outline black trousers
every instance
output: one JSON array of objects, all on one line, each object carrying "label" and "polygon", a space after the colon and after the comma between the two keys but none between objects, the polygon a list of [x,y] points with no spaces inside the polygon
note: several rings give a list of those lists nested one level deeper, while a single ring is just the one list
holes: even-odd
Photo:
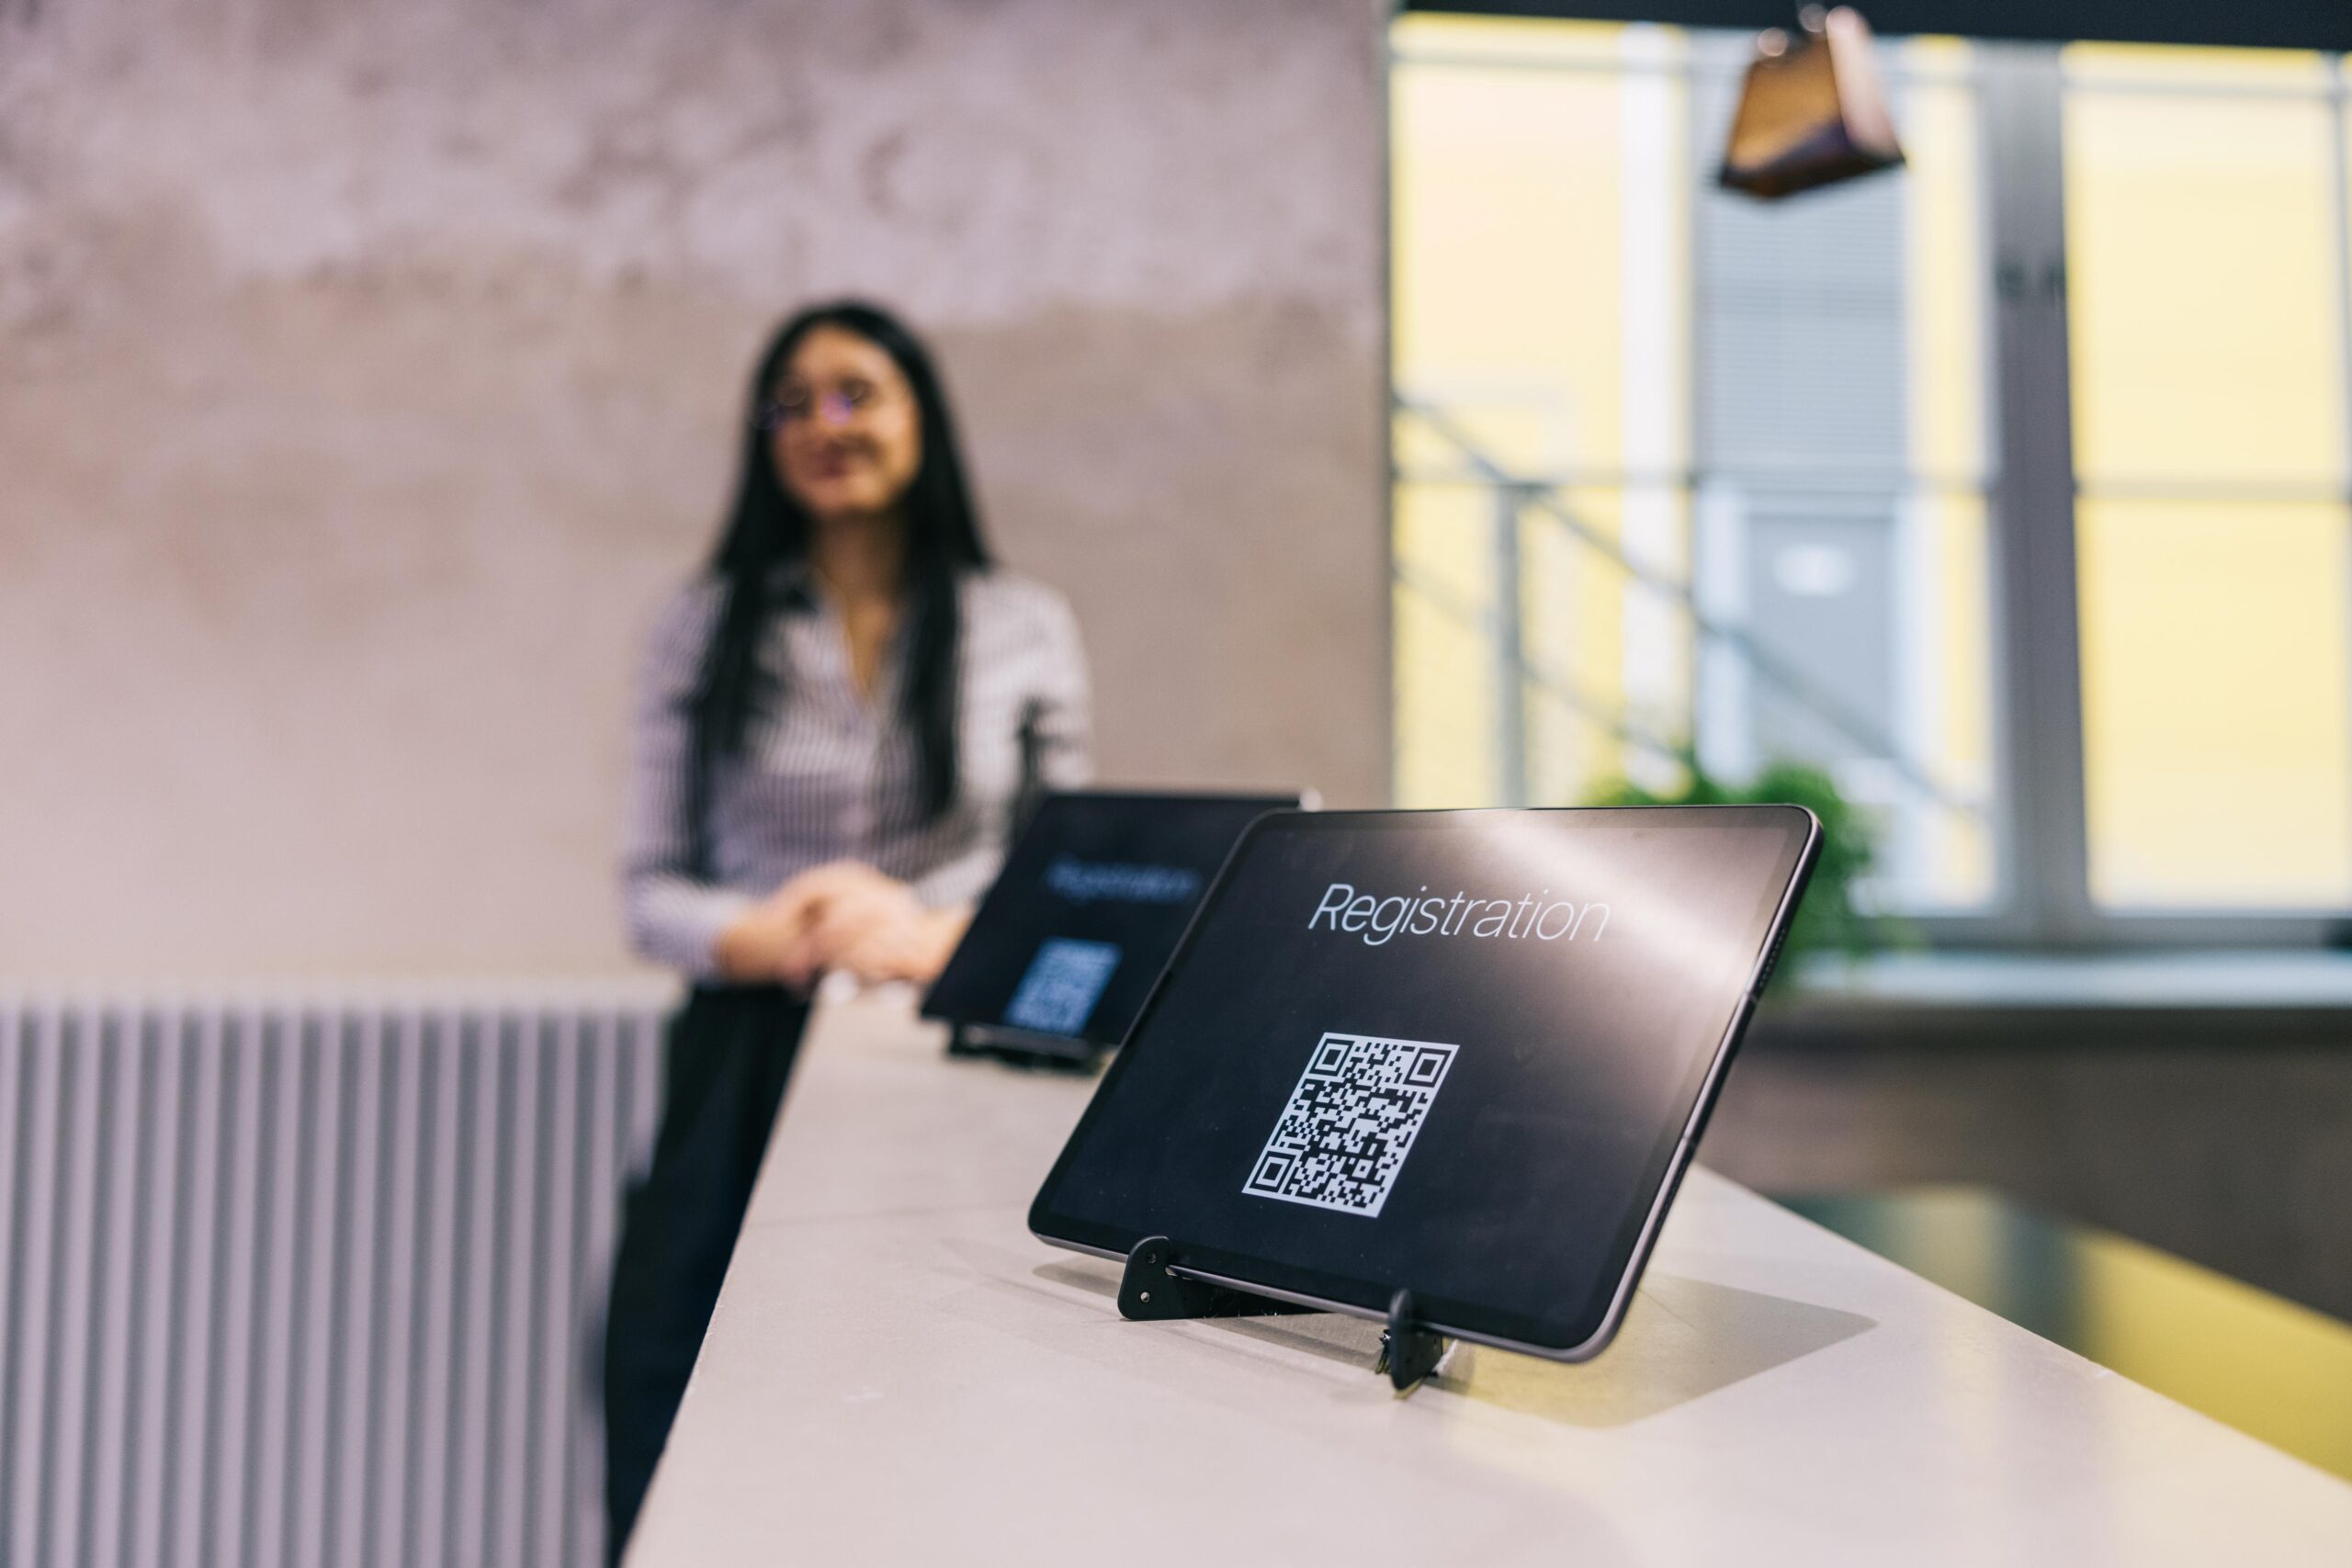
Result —
[{"label": "black trousers", "polygon": [[606,1319],[602,1375],[608,1559],[617,1562],[640,1507],[707,1327],[808,1014],[806,1002],[774,986],[697,988],[669,1025],[665,1044],[664,1101],[656,1143],[645,1177],[626,1194]]}]

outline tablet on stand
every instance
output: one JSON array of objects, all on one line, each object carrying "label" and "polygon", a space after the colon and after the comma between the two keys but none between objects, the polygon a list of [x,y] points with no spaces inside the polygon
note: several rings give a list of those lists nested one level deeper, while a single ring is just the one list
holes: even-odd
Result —
[{"label": "tablet on stand", "polygon": [[1386,1321],[1386,1369],[1401,1389],[1429,1371],[1447,1337],[1573,1362],[1597,1354],[1616,1333],[1819,851],[1820,823],[1801,807],[1764,807],[1271,814],[1236,846],[1034,1202],[1028,1224],[1046,1242],[1127,1261],[1120,1308],[1129,1318],[1233,1315],[1305,1305]]},{"label": "tablet on stand", "polygon": [[1300,794],[1232,795],[1098,791],[1050,795],[1042,801],[922,1007],[924,1015],[951,1024],[950,1053],[993,1055],[1020,1065],[1091,1069],[1104,1050],[1119,1043],[1228,852],[1249,825],[1269,811],[1299,807]]}]

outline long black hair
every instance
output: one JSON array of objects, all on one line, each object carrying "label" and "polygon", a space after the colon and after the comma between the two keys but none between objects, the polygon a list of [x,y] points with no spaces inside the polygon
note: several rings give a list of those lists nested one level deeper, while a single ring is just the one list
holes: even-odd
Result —
[{"label": "long black hair", "polygon": [[903,616],[906,669],[900,688],[900,716],[915,740],[922,818],[934,820],[953,802],[959,780],[956,733],[960,637],[959,581],[991,564],[965,476],[946,398],[930,354],[906,326],[876,305],[853,299],[819,304],[797,312],[778,329],[758,361],[751,382],[739,485],[708,569],[726,594],[690,705],[695,745],[695,833],[700,838],[701,795],[712,760],[741,753],[753,711],[777,694],[774,674],[762,671],[757,649],[773,613],[775,569],[807,561],[813,523],[777,474],[765,412],[796,350],[811,331],[830,325],[870,341],[889,355],[910,386],[920,413],[921,452],[918,468],[900,503],[906,530]]}]

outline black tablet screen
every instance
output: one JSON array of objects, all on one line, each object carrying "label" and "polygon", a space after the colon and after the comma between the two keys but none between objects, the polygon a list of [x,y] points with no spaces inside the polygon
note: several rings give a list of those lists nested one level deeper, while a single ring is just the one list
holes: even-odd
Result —
[{"label": "black tablet screen", "polygon": [[1042,1235],[1120,1252],[1146,1235],[1168,1234],[1194,1266],[1325,1299],[1382,1308],[1393,1288],[1410,1286],[1433,1319],[1510,1340],[1568,1349],[1600,1324],[1714,1058],[1746,998],[1811,836],[1811,818],[1791,807],[1338,815],[1270,818],[1244,841],[1039,1198],[1032,1223]]},{"label": "black tablet screen", "polygon": [[1111,1044],[1120,1043],[1223,861],[1249,824],[1271,809],[1297,806],[1298,797],[1106,794],[1056,795],[1044,801],[973,919],[966,937],[924,1002],[927,1016]]}]

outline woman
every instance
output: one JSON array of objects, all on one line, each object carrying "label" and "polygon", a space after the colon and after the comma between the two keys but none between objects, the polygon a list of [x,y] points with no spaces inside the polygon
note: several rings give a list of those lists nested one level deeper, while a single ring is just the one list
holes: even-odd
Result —
[{"label": "woman", "polygon": [[632,944],[696,983],[667,1036],[664,1108],[650,1169],[628,1199],[607,1322],[604,1378],[609,1551],[625,1544],[700,1345],[819,978],[827,971],[921,982],[936,976],[997,867],[1023,795],[1083,782],[1089,773],[1086,671],[1072,615],[1054,592],[991,565],[967,489],[944,395],[926,352],[906,329],[876,307],[845,301],[804,310],[782,327],[757,367],[739,490],[711,564],[658,624],[636,735],[623,877]]}]

